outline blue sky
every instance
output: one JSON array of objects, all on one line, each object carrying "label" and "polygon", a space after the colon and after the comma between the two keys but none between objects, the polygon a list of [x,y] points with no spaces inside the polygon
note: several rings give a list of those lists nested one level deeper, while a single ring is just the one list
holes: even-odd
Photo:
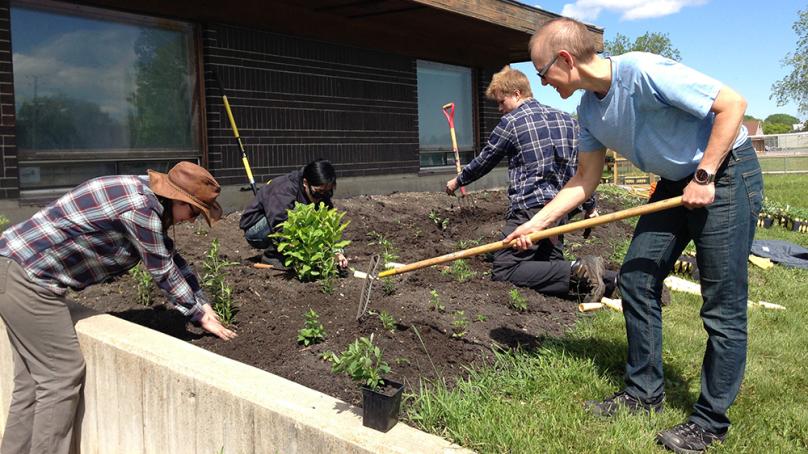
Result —
[{"label": "blue sky", "polygon": [[[800,11],[808,6],[805,0],[779,0],[768,2],[745,0],[551,0],[526,1],[522,2],[557,14],[574,15],[585,22],[604,28],[604,40],[612,40],[618,32],[631,40],[647,32],[666,33],[681,55],[681,62],[718,80],[740,92],[748,101],[747,113],[761,119],[775,113],[786,113],[803,120],[807,118],[805,113],[799,114],[795,102],[778,107],[775,100],[769,100],[772,84],[791,72],[791,67],[784,67],[781,62],[787,53],[796,51],[797,36],[792,27]],[[569,112],[574,111],[580,97],[577,93],[565,101],[550,87],[542,87],[532,65],[527,62],[513,65],[526,73],[531,80],[535,97],[541,102]]]}]

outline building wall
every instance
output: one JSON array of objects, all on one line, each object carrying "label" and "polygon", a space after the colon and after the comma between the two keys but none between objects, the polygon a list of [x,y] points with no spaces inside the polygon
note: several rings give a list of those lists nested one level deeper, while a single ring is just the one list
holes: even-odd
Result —
[{"label": "building wall", "polygon": [[479,106],[478,110],[479,114],[479,139],[480,149],[486,145],[489,135],[499,122],[502,116],[499,112],[497,103],[487,98],[485,94],[494,74],[503,68],[487,68],[479,71],[480,76],[478,79],[478,94]]},{"label": "building wall", "polygon": [[10,29],[10,19],[9,2],[5,0],[0,0],[0,198],[15,198],[19,196],[19,187],[17,167],[16,133],[15,128],[15,114],[11,52]]},{"label": "building wall", "polygon": [[333,161],[340,176],[360,176],[419,172],[416,61],[410,58],[252,29],[216,24],[203,26],[203,53],[206,89],[208,157],[210,168],[222,184],[242,184],[246,181],[239,151],[230,128],[221,98],[209,71],[215,71],[225,89],[257,182],[288,172],[318,157]]}]

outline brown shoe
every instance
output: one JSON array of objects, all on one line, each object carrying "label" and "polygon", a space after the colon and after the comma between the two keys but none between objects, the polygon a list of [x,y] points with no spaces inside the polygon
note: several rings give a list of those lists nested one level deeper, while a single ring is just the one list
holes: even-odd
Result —
[{"label": "brown shoe", "polygon": [[600,302],[605,293],[605,286],[603,280],[603,275],[605,271],[604,261],[601,257],[593,256],[585,256],[572,263],[571,270],[571,287],[577,289],[579,295],[587,295],[587,301],[596,302]]}]

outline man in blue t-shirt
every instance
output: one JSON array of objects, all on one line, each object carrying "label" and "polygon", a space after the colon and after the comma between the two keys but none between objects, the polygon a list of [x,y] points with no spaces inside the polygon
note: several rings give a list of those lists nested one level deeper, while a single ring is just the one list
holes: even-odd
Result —
[{"label": "man in blue t-shirt", "polygon": [[580,127],[578,171],[553,200],[527,222],[515,230],[505,241],[516,239],[519,249],[531,246],[525,235],[551,226],[592,193],[599,183],[607,147],[615,150],[643,170],[662,176],[651,201],[682,195],[684,206],[640,217],[619,275],[628,342],[628,354],[624,389],[601,402],[587,402],[589,409],[597,415],[613,416],[621,407],[633,413],[661,411],[665,397],[662,357],[661,293],[664,279],[689,241],[695,241],[703,299],[701,314],[708,338],[702,369],[700,396],[688,421],[657,434],[657,441],[675,452],[699,452],[724,439],[730,423],[726,412],[737,396],[746,362],[748,273],[747,260],[762,199],[762,174],[742,121],[747,102],[731,88],[684,65],[653,54],[635,52],[607,59],[595,54],[599,44],[581,22],[559,17],[540,27],[530,41],[531,58],[544,85],[552,85],[565,100],[577,89],[585,90],[578,110]]}]

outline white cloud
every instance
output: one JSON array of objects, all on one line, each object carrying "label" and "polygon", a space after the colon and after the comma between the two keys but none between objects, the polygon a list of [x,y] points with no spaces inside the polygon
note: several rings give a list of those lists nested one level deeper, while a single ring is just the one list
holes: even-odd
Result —
[{"label": "white cloud", "polygon": [[568,17],[572,17],[584,21],[591,21],[596,19],[603,10],[608,10],[621,14],[621,20],[633,20],[660,17],[677,13],[684,7],[701,5],[710,0],[578,0],[574,3],[565,4],[561,14]]}]

